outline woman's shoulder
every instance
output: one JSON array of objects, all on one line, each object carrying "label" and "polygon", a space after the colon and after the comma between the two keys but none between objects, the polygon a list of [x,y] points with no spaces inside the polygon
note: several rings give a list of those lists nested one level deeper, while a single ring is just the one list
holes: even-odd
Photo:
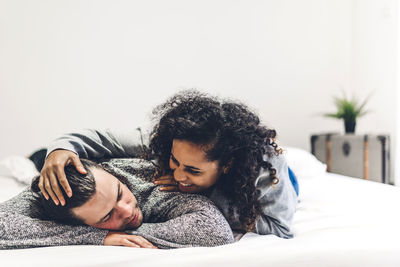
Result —
[{"label": "woman's shoulder", "polygon": [[260,168],[260,171],[258,176],[256,179],[255,184],[258,189],[263,188],[269,188],[272,184],[276,185],[273,187],[279,187],[283,184],[285,180],[289,179],[288,174],[288,167],[286,158],[284,154],[265,154],[263,157],[264,160],[267,161],[276,172],[276,175],[280,181],[276,184],[273,183],[273,177],[270,176],[270,172],[271,171],[266,168]]},{"label": "woman's shoulder", "polygon": [[273,153],[263,154],[263,159],[272,165],[272,167],[278,170],[279,169],[286,167],[287,169],[287,162],[286,157],[283,153],[279,154]]}]

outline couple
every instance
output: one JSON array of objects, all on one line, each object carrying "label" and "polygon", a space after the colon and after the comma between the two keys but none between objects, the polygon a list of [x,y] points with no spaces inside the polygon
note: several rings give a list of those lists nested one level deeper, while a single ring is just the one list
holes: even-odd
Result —
[{"label": "couple", "polygon": [[[245,106],[231,101],[220,102],[215,98],[193,91],[184,91],[174,96],[154,110],[154,114],[159,118],[151,134],[149,146],[139,146],[132,136],[126,136],[108,131],[89,131],[82,133],[66,135],[56,140],[48,149],[48,155],[37,184],[46,199],[52,198],[56,206],[62,206],[76,195],[68,183],[63,170],[66,165],[73,163],[80,173],[85,174],[77,155],[82,158],[143,157],[155,160],[158,167],[158,173],[154,175],[156,185],[164,185],[160,191],[178,190],[187,193],[200,193],[213,201],[222,212],[233,230],[244,232],[251,231],[261,234],[273,234],[286,238],[292,237],[290,226],[297,201],[297,183],[287,166],[286,162],[275,142],[276,132],[260,125],[258,117]],[[173,230],[182,226],[177,224]],[[198,198],[198,194],[192,194]]]}]

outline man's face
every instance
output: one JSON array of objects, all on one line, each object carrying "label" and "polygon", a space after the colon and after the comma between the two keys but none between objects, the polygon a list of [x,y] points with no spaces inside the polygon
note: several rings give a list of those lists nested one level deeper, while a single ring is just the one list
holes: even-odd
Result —
[{"label": "man's face", "polygon": [[88,225],[97,228],[113,230],[134,229],[140,226],[143,220],[143,216],[135,197],[126,185],[119,181],[116,177],[102,169],[98,168],[92,168],[91,171],[95,179],[96,185],[96,192],[86,203],[79,207],[71,209],[76,216],[80,218]]}]

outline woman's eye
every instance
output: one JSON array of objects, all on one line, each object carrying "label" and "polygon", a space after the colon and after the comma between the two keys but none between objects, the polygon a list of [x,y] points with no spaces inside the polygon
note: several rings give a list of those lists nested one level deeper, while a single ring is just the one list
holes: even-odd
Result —
[{"label": "woman's eye", "polygon": [[179,164],[175,158],[174,159],[173,155],[170,155],[170,160],[175,164],[178,166],[179,166]]},{"label": "woman's eye", "polygon": [[200,173],[200,172],[192,170],[188,170],[186,171],[194,175],[199,175]]}]

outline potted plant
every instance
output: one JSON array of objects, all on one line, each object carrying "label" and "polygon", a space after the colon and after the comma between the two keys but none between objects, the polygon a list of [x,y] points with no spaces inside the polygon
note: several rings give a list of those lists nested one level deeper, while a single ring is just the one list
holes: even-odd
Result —
[{"label": "potted plant", "polygon": [[345,129],[345,133],[355,133],[356,119],[369,112],[364,109],[369,99],[369,95],[360,105],[358,100],[353,97],[352,99],[348,99],[344,93],[343,97],[334,97],[334,102],[337,109],[336,113],[328,113],[324,114],[324,116],[333,118],[342,119],[344,120]]}]

